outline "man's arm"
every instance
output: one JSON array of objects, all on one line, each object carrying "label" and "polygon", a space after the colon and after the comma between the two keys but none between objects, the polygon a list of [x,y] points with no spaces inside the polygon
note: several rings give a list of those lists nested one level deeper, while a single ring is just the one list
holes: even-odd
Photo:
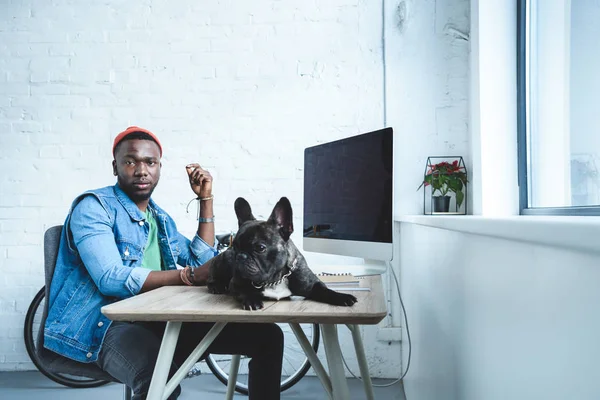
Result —
[{"label": "man's arm", "polygon": [[209,171],[205,170],[197,163],[193,163],[186,166],[186,172],[187,172],[191,188],[198,198],[200,210],[197,233],[199,237],[203,239],[204,242],[210,246],[214,246],[215,233],[214,226],[214,220],[212,186],[213,178]]},{"label": "man's arm", "polygon": [[213,203],[213,199],[212,195],[208,196],[206,200],[199,200],[200,213],[199,214],[201,218],[198,223],[197,233],[199,237],[203,239],[209,246],[215,246],[215,235],[214,222],[202,222],[202,218],[210,219],[214,218]]},{"label": "man's arm", "polygon": [[[177,269],[178,270],[160,271],[151,271],[141,289],[141,292],[149,291],[163,286],[176,285],[182,285],[184,284],[181,278],[181,270]],[[193,283],[196,285],[205,285],[208,278],[209,267],[213,260],[213,258],[199,267],[194,268],[194,279]],[[189,271],[186,271],[188,278],[192,279]]]},{"label": "man's arm", "polygon": [[140,291],[140,293],[146,292],[163,286],[182,285],[184,284],[180,277],[180,270],[169,270],[167,271],[151,271],[147,277]]},{"label": "man's arm", "polygon": [[82,199],[72,211],[68,227],[72,233],[73,241],[81,259],[94,282],[102,294],[113,297],[124,298],[137,294],[143,285],[150,270],[139,267],[131,268],[125,266],[120,252],[115,241],[113,230],[114,222],[107,211],[96,197],[89,195]]}]

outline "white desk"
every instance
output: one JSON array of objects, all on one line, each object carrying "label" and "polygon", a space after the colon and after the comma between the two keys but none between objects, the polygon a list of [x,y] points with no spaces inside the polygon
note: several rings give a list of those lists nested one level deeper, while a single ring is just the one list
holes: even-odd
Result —
[{"label": "white desk", "polygon": [[[240,305],[232,296],[209,294],[206,287],[170,286],[160,288],[102,307],[102,313],[112,320],[131,321],[166,321],[167,325],[159,353],[148,396],[148,400],[162,400],[169,396],[228,322],[248,323],[289,323],[317,375],[332,400],[347,400],[349,395],[337,333],[336,324],[346,324],[351,331],[368,400],[374,398],[370,377],[358,325],[379,323],[387,314],[380,275],[361,277],[360,287],[370,287],[370,291],[350,291],[359,301],[352,307],[333,306],[308,300],[297,300],[265,301],[263,309],[256,311],[242,310]],[[216,322],[213,327],[171,379],[167,382],[168,375],[182,322]],[[300,327],[299,323],[317,323],[321,325],[329,371],[328,375]],[[226,399],[232,399],[235,379],[230,379]],[[235,359],[229,377],[236,377],[237,371]]]}]

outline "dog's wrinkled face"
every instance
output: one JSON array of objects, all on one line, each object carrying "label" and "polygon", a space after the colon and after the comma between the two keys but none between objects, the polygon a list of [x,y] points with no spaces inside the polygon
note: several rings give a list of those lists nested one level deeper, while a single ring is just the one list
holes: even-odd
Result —
[{"label": "dog's wrinkled face", "polygon": [[288,262],[288,253],[286,245],[290,236],[293,231],[291,206],[288,199],[284,197],[276,204],[268,221],[259,221],[254,218],[250,206],[246,200],[242,198],[237,199],[234,206],[238,221],[239,228],[233,243],[233,248],[235,252],[235,274],[242,278],[250,280],[256,284],[271,282],[280,279]]}]

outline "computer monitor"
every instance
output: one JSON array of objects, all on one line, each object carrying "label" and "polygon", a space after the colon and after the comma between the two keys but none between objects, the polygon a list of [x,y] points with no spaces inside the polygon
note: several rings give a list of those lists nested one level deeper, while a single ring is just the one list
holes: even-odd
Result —
[{"label": "computer monitor", "polygon": [[304,154],[303,249],[307,251],[363,258],[362,270],[365,274],[386,272],[386,262],[393,258],[393,242],[392,238],[393,222],[392,200],[393,190],[393,131],[391,127],[306,148]]}]

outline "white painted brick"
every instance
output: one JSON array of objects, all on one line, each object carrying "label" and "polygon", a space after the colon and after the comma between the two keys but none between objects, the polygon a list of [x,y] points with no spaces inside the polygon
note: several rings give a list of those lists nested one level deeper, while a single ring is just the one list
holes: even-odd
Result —
[{"label": "white painted brick", "polygon": [[37,21],[42,20],[55,20],[68,19],[72,18],[74,13],[73,8],[61,6],[53,7],[56,3],[36,2],[36,6],[31,8],[31,18]]},{"label": "white painted brick", "polygon": [[75,121],[79,120],[88,121],[91,119],[106,119],[110,117],[110,110],[103,108],[81,108],[77,109],[73,109],[71,113],[72,119]]},{"label": "white painted brick", "polygon": [[26,41],[32,43],[63,43],[67,42],[67,33],[58,31],[46,30],[41,30],[39,31],[32,31],[27,33],[26,37]]},{"label": "white painted brick", "polygon": [[88,85],[93,83],[95,79],[95,74],[94,70],[89,70],[73,68],[66,74],[62,74],[55,77],[56,80],[70,83],[75,84]]},{"label": "white painted brick", "polygon": [[48,54],[51,56],[71,56],[75,55],[75,49],[74,49],[72,44],[63,43],[59,43],[57,44],[52,44],[48,46]]},{"label": "white painted brick", "polygon": [[[0,220],[19,219],[35,220],[39,220],[41,213],[41,209],[29,208],[17,208],[13,205],[5,207],[0,207]],[[5,254],[5,252],[0,251],[0,258],[2,258],[2,254]]]},{"label": "white painted brick", "polygon": [[25,58],[36,57],[44,56],[49,54],[49,44],[37,43],[17,43],[10,46],[10,57],[21,57]]},{"label": "white painted brick", "polygon": [[112,59],[111,55],[100,53],[101,54],[89,52],[91,53],[84,53],[74,56],[70,58],[70,67],[77,70],[84,70],[92,71],[96,69],[96,68],[107,69],[111,67]]},{"label": "white painted brick", "polygon": [[187,53],[191,54],[199,52],[207,51],[211,51],[211,41],[208,39],[195,39],[197,40],[182,42],[176,42],[170,43],[169,48],[172,53]]},{"label": "white painted brick", "polygon": [[31,35],[27,32],[4,31],[3,31],[0,31],[0,43],[28,43]]},{"label": "white painted brick", "polygon": [[33,72],[29,74],[29,81],[32,83],[44,83],[49,82],[49,73],[46,71],[39,71],[37,72]]},{"label": "white painted brick", "polygon": [[138,57],[135,55],[124,54],[117,56],[113,56],[112,61],[112,67],[116,69],[122,69],[126,70],[135,68],[138,62]]},{"label": "white painted brick", "polygon": [[68,85],[56,83],[45,83],[43,84],[31,85],[31,96],[42,95],[66,95],[70,93],[70,89]]},{"label": "white painted brick", "polygon": [[[64,70],[62,71],[49,71],[47,72],[48,78],[49,81],[53,83],[61,83],[70,82],[71,80],[71,76],[72,72],[69,72]],[[41,73],[43,72],[38,72]]]},{"label": "white painted brick", "polygon": [[106,42],[106,36],[104,31],[87,30],[85,31],[71,32],[67,34],[68,42],[75,43],[83,43],[96,44]]},{"label": "white painted brick", "polygon": [[[194,37],[198,39],[209,38],[217,38],[226,36],[230,31],[230,27],[226,26],[219,26],[205,25],[198,23],[198,25],[194,27]],[[198,5],[204,7],[203,3],[198,3]]]},{"label": "white painted brick", "polygon": [[0,92],[6,95],[12,96],[15,95],[29,95],[29,87],[27,84],[19,83],[5,83],[0,85]]},{"label": "white painted brick", "polygon": [[0,299],[0,314],[16,312],[16,300],[8,300]]},{"label": "white painted brick", "polygon": [[[218,13],[211,15],[210,20],[210,26],[227,25],[247,25],[253,22],[253,14],[249,9],[243,10],[243,4],[239,3],[235,5],[236,7],[229,8],[228,12]],[[242,7],[237,7],[238,5]]]},{"label": "white painted brick", "polygon": [[78,85],[74,85],[70,86],[70,94],[75,95],[88,95],[92,98],[98,95],[111,95],[111,86],[106,84],[95,83],[88,86]]},{"label": "white painted brick", "polygon": [[43,125],[38,122],[14,122],[12,125],[13,132],[17,133],[28,132],[41,132],[43,129]]},{"label": "white painted brick", "polygon": [[8,332],[6,331],[7,332],[2,332],[0,338],[5,339],[0,341],[0,352],[2,352],[6,358],[8,354],[13,354],[15,349],[15,340],[8,340]]},{"label": "white painted brick", "polygon": [[[7,337],[10,339],[22,339],[23,337],[23,329],[17,328],[9,328],[8,331]],[[26,313],[26,309],[24,310],[21,309],[21,311],[25,311]]]},{"label": "white painted brick", "polygon": [[40,246],[42,243],[42,239],[37,235],[28,235],[21,233],[19,234],[11,235],[11,238],[4,244],[9,246],[6,258],[8,260],[19,260],[19,259],[36,261],[41,259],[39,257],[40,253]]},{"label": "white painted brick", "polygon": [[277,23],[279,24],[294,21],[295,17],[295,10],[288,8],[282,8],[278,10],[274,10],[273,8],[261,7],[263,8],[258,9],[252,13],[252,24],[270,24]]},{"label": "white painted brick", "polygon": [[210,47],[211,51],[216,52],[221,52],[234,53],[248,51],[252,51],[252,41],[249,39],[242,39],[234,41],[226,39],[219,39],[215,38],[210,40]]},{"label": "white painted brick", "polygon": [[2,138],[8,137],[12,130],[12,126],[10,123],[6,122],[0,122],[0,140],[2,140]]},{"label": "white painted brick", "polygon": [[[26,134],[14,133],[16,134],[11,134],[0,136],[0,145],[9,147],[12,149],[17,149],[30,148],[31,144],[30,135]],[[14,166],[14,161],[11,156],[10,162],[3,166],[5,171],[10,170],[10,168]],[[0,154],[0,160],[6,160],[8,160],[10,155],[15,153],[8,152]],[[0,161],[0,165],[2,162]]]},{"label": "white painted brick", "polygon": [[38,107],[54,107],[58,108],[65,107],[71,108],[80,107],[87,107],[90,103],[90,97],[79,95],[39,95],[34,97],[27,97],[17,96],[13,98],[13,106]]},{"label": "white painted brick", "polygon": [[129,34],[127,31],[123,30],[118,30],[114,31],[109,31],[105,32],[105,37],[109,43],[126,43],[131,39]]},{"label": "white painted brick", "polygon": [[[12,353],[6,354],[4,362],[8,364],[12,363],[19,364],[24,363],[31,362],[30,358],[26,352],[22,353],[23,352],[16,352]],[[16,340],[15,343],[17,343]]]},{"label": "white painted brick", "polygon": [[60,156],[60,150],[58,146],[41,146],[39,150],[39,157],[42,158],[59,158]]}]

